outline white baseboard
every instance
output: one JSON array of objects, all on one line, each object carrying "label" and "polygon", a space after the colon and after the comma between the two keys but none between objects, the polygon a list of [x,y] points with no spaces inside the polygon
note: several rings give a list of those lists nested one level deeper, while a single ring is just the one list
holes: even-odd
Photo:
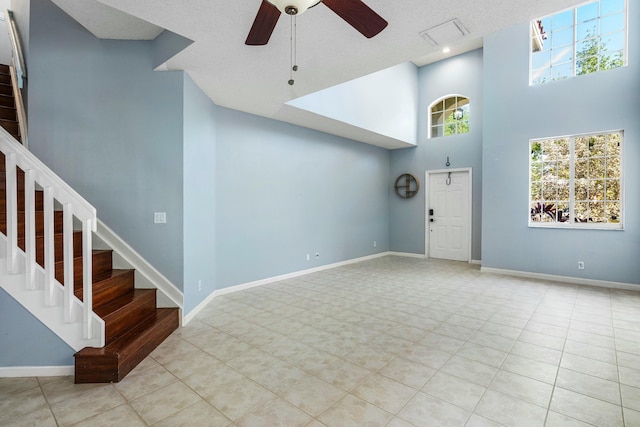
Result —
[{"label": "white baseboard", "polygon": [[74,376],[74,366],[17,366],[15,367],[0,367],[0,378],[5,377],[39,377],[62,376]]},{"label": "white baseboard", "polygon": [[427,257],[423,254],[414,253],[398,252],[387,252],[386,255],[397,256],[414,258],[418,258],[423,259]]},{"label": "white baseboard", "polygon": [[380,253],[353,259],[325,265],[272,277],[219,289],[212,293],[187,314],[184,316],[182,325],[184,326],[194,319],[197,314],[209,303],[214,299],[219,296],[252,288],[280,281],[298,277],[317,272],[378,258],[393,254],[389,252]]},{"label": "white baseboard", "polygon": [[473,260],[473,259],[469,262],[472,264],[478,265],[482,265],[482,261],[480,260]]},{"label": "white baseboard", "polygon": [[640,284],[635,284],[598,280],[584,278],[572,277],[522,271],[510,270],[485,267],[481,267],[481,272],[501,274],[505,275],[528,278],[537,279],[573,284],[627,290],[640,291]]}]

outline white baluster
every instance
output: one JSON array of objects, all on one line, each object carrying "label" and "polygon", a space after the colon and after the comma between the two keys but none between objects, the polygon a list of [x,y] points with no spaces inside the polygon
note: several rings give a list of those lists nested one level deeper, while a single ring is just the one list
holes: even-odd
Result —
[{"label": "white baluster", "polygon": [[63,242],[64,264],[64,304],[65,322],[74,322],[73,310],[74,286],[73,255],[73,210],[71,202],[63,205]]},{"label": "white baluster", "polygon": [[44,204],[44,257],[45,275],[44,279],[45,287],[45,305],[50,306],[56,306],[54,281],[55,279],[55,256],[54,225],[54,208],[53,187],[45,187],[43,192]]},{"label": "white baluster", "polygon": [[7,246],[7,272],[15,274],[18,245],[17,240],[18,235],[17,230],[17,190],[16,167],[16,153],[10,153],[5,155],[6,196]]},{"label": "white baluster", "polygon": [[92,220],[88,219],[83,222],[83,307],[83,317],[85,328],[85,339],[93,339],[93,327],[92,322],[93,318],[92,303]]},{"label": "white baluster", "polygon": [[34,182],[35,172],[31,169],[25,170],[25,248],[26,258],[25,262],[26,268],[25,267],[26,289],[36,289],[35,279],[36,261],[36,242],[35,219],[35,180]]}]

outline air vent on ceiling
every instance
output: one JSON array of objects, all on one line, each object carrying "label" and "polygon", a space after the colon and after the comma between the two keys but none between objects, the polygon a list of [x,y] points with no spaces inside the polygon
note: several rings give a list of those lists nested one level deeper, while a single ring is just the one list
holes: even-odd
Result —
[{"label": "air vent on ceiling", "polygon": [[453,42],[464,37],[470,33],[463,24],[456,18],[428,29],[421,32],[420,35],[434,46],[438,46]]}]

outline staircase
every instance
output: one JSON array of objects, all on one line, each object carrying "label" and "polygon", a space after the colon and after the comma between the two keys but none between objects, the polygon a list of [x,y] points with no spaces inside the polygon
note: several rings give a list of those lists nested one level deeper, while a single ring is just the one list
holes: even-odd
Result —
[{"label": "staircase", "polygon": [[[91,255],[92,286],[87,290],[92,290],[92,299],[93,312],[105,322],[105,346],[101,348],[86,347],[75,353],[75,383],[119,382],[154,349],[179,326],[179,308],[157,308],[156,289],[136,289],[134,285],[134,269],[113,269],[113,250],[92,250]],[[64,286],[65,281],[73,279],[73,295],[83,302],[83,281],[87,280],[83,273],[83,231],[72,231],[73,250],[65,249],[64,234],[64,212],[56,209],[53,213],[53,262],[55,266],[55,279]],[[6,83],[8,67],[0,65],[0,125],[19,141],[19,129],[16,119],[11,82]],[[35,233],[35,263],[45,268],[45,198],[42,190],[35,189],[35,223],[33,229]],[[24,172],[17,166],[15,172],[17,180],[17,244],[20,249],[25,250],[28,234],[27,230],[26,185]],[[0,153],[0,232],[8,236],[7,187],[7,173],[4,153]],[[73,255],[73,274],[65,274],[65,250]]]}]

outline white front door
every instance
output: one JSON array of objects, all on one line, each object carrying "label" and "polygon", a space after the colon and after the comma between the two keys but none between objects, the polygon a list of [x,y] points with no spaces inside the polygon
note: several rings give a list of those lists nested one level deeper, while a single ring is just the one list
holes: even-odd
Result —
[{"label": "white front door", "polygon": [[427,179],[429,183],[426,218],[429,257],[462,261],[470,261],[470,220],[471,216],[470,197],[470,170],[428,173]]}]

